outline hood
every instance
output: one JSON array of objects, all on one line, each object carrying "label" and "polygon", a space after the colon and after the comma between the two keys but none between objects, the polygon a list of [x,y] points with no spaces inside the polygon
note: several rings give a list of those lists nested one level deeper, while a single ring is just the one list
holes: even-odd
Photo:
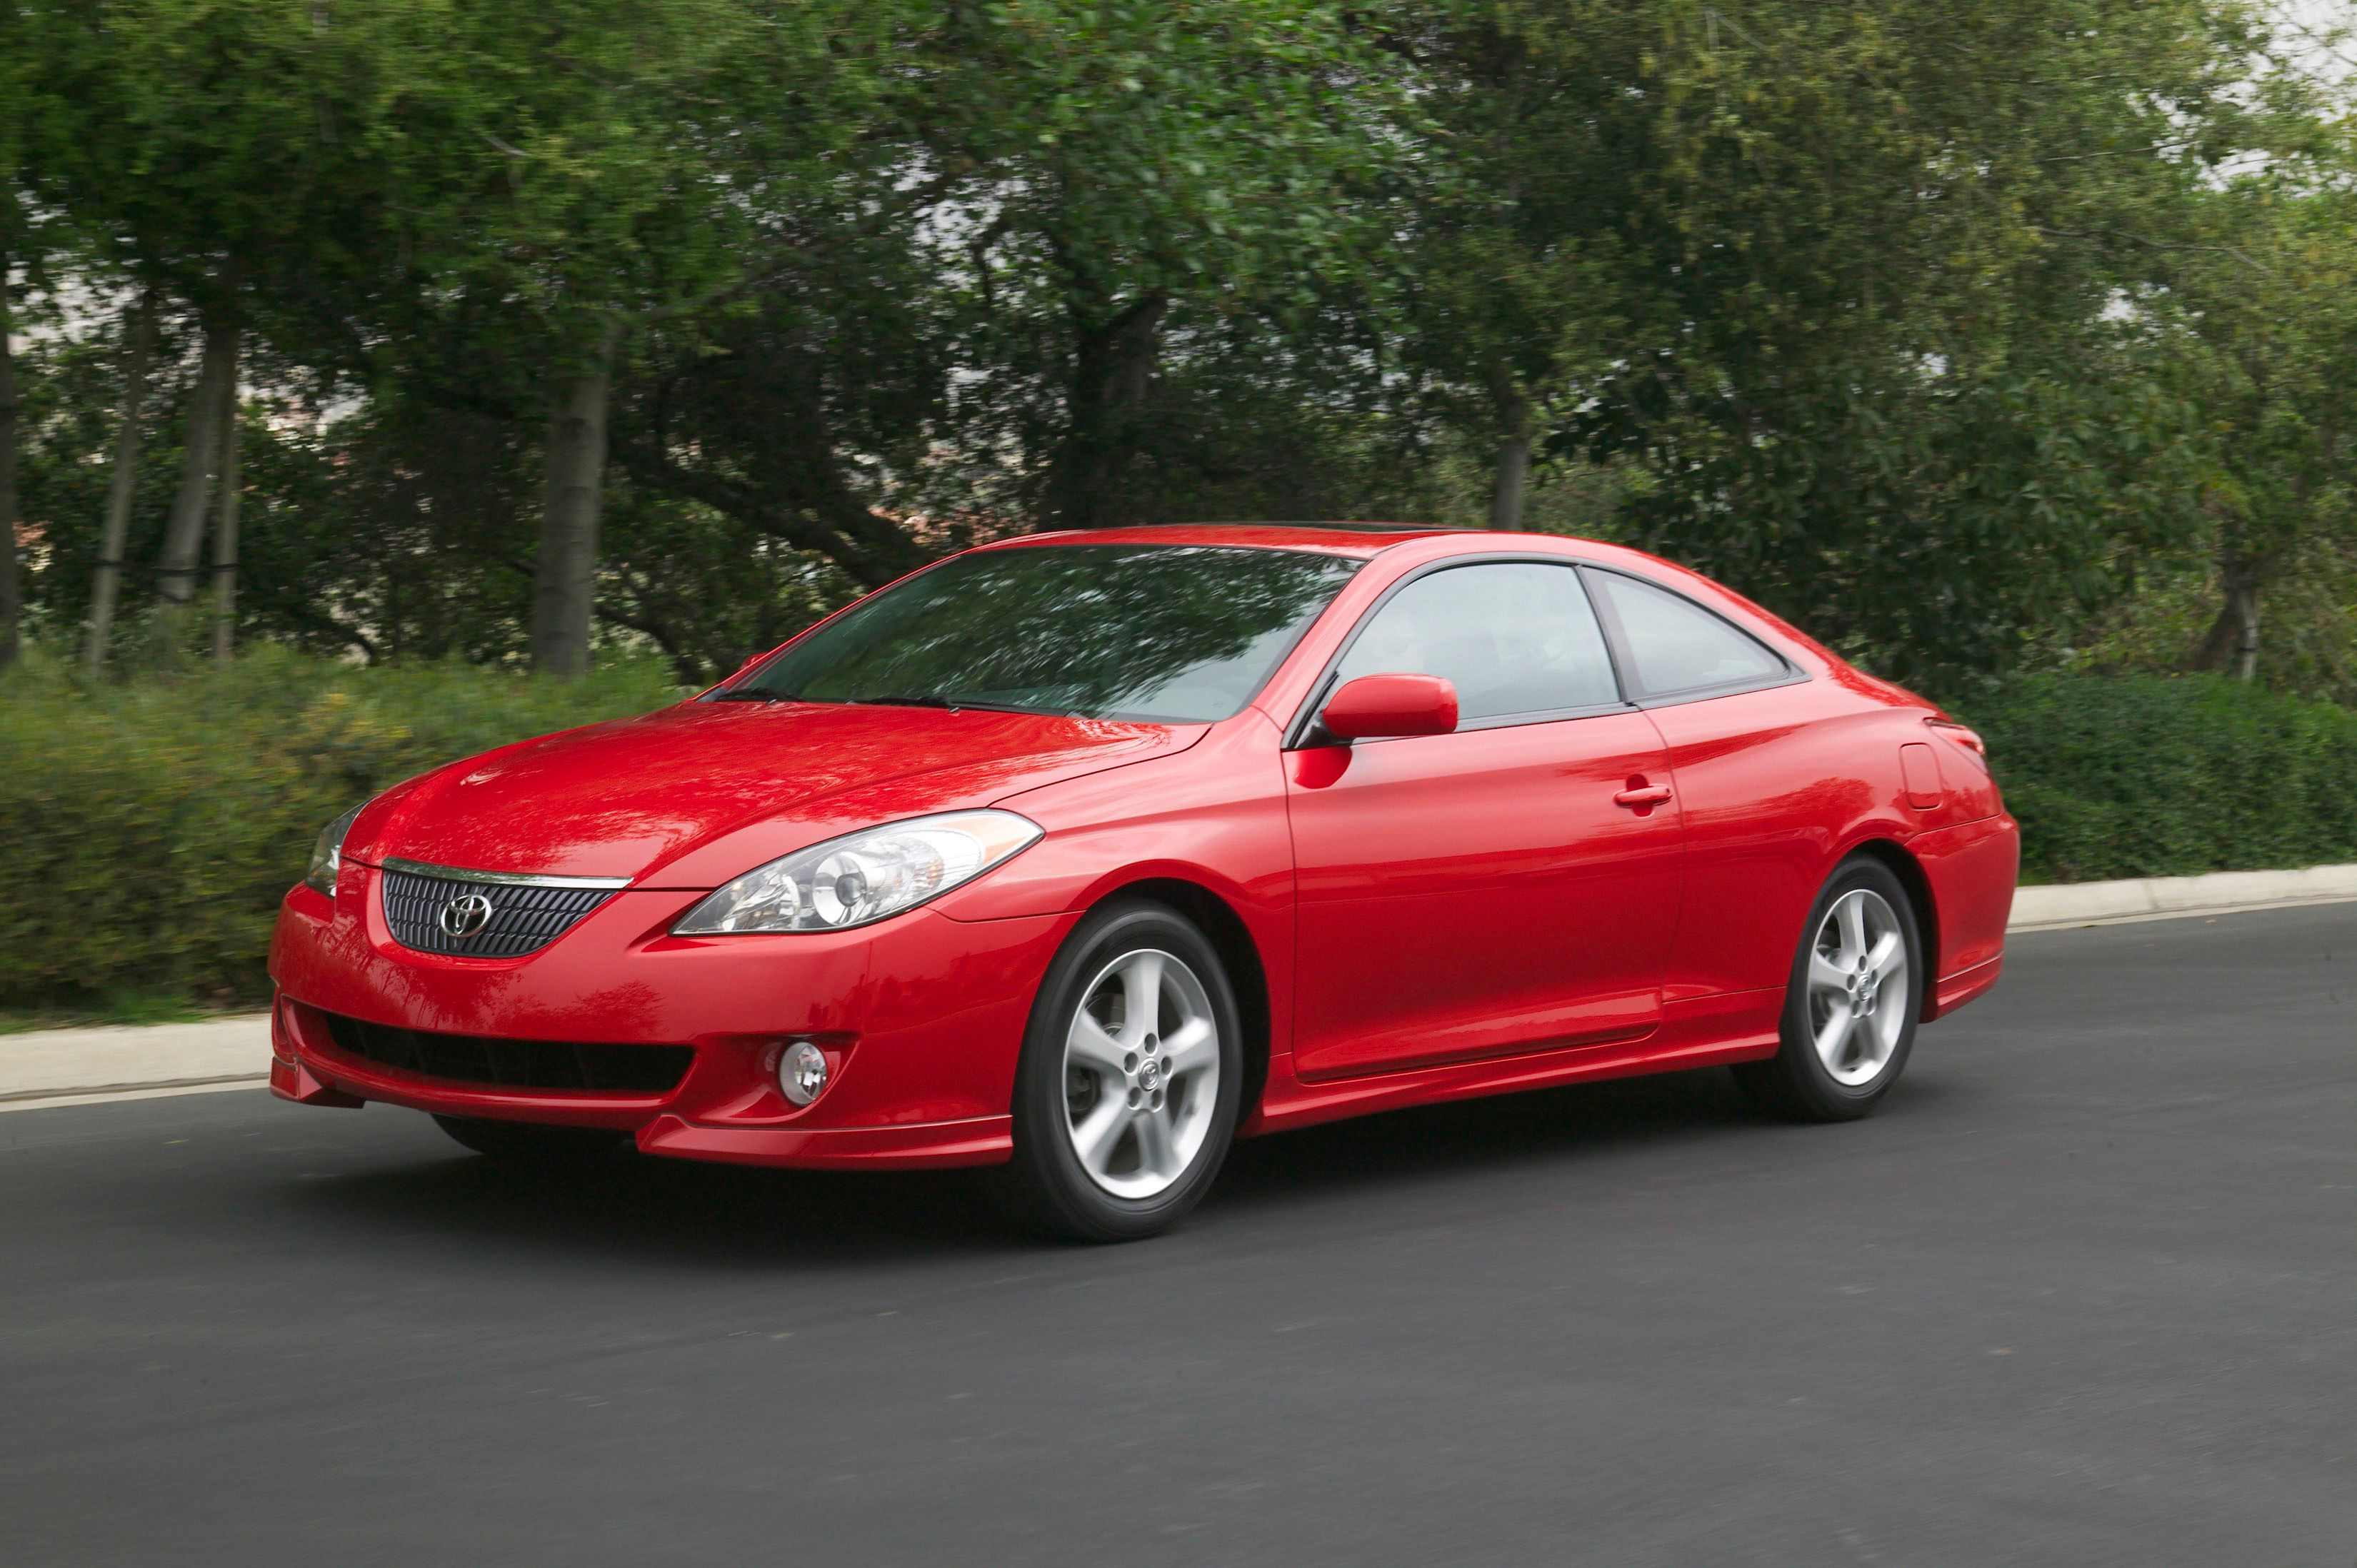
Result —
[{"label": "hood", "polygon": [[634,878],[643,887],[710,888],[769,859],[843,832],[915,815],[984,805],[1011,793],[1192,745],[1204,727],[904,707],[690,702],[644,716],[549,736],[448,766],[382,800],[356,821],[345,854],[368,865],[390,856],[455,867],[511,873]]}]

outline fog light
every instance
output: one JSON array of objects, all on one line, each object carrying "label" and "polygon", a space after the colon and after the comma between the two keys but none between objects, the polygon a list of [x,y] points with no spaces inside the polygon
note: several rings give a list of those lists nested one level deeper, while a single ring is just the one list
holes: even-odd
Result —
[{"label": "fog light", "polygon": [[806,1106],[814,1101],[825,1087],[829,1070],[824,1054],[809,1041],[791,1044],[781,1055],[778,1070],[780,1087],[786,1099],[795,1106]]}]

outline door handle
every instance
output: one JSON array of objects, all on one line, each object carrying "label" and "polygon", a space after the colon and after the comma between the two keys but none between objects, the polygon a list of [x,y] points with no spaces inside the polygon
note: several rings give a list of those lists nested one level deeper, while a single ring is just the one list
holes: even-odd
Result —
[{"label": "door handle", "polygon": [[1641,785],[1631,787],[1616,793],[1613,799],[1616,805],[1634,809],[1644,809],[1665,803],[1672,799],[1673,791],[1669,785]]}]

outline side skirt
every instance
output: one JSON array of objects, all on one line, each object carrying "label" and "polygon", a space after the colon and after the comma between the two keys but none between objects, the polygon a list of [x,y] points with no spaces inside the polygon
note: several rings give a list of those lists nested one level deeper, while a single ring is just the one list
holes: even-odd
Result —
[{"label": "side skirt", "polygon": [[1305,1083],[1293,1074],[1289,1056],[1272,1060],[1265,1091],[1257,1109],[1239,1131],[1239,1137],[1282,1131],[1358,1115],[1432,1103],[1550,1088],[1579,1081],[1706,1068],[1763,1058],[1775,1054],[1783,994],[1781,987],[1674,1002],[1665,1005],[1663,1027],[1642,1039],[1620,1044],[1559,1048],[1402,1072]]}]

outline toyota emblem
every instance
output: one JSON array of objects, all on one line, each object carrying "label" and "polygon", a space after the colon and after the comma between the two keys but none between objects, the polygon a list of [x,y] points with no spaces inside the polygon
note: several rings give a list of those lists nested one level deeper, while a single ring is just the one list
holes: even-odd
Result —
[{"label": "toyota emblem", "polygon": [[480,933],[488,925],[493,913],[493,905],[488,897],[479,892],[453,897],[443,905],[437,916],[437,923],[443,933],[455,940],[463,940]]}]

